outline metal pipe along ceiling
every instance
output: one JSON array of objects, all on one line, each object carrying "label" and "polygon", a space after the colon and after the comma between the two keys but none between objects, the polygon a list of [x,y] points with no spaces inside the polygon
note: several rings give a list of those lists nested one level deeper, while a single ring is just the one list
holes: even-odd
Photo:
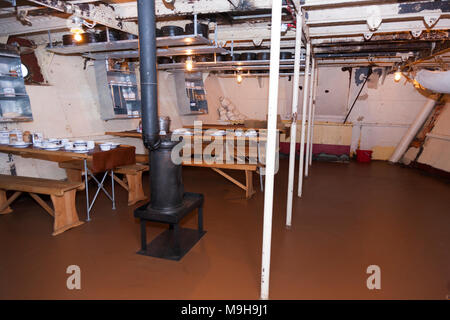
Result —
[{"label": "metal pipe along ceiling", "polygon": [[425,88],[438,93],[450,94],[450,71],[437,71],[421,70],[417,72],[415,80],[421,85]]}]

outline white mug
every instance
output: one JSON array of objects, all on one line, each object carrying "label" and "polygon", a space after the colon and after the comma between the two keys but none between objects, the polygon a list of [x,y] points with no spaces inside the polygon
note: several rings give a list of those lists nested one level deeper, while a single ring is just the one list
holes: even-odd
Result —
[{"label": "white mug", "polygon": [[89,149],[93,149],[95,146],[95,141],[87,141],[87,148]]}]

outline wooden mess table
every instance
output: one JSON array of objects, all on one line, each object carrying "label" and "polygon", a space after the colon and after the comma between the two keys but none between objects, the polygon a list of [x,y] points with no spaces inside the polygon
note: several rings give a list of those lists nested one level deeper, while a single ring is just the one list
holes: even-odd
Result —
[{"label": "wooden mess table", "polygon": [[[86,153],[77,153],[73,151],[67,151],[62,148],[56,151],[37,148],[31,145],[24,148],[19,148],[8,145],[0,145],[0,152],[16,155],[26,158],[38,159],[61,163],[64,163],[76,160],[83,162],[84,170],[84,178],[86,194],[87,218],[88,222],[90,219],[90,211],[101,188],[104,191],[113,203],[113,209],[115,209],[114,186],[114,168],[124,165],[135,164],[135,146],[122,145],[108,151],[102,151],[97,144],[95,148]],[[88,174],[98,183],[98,189],[92,203],[89,199],[88,186]],[[112,179],[112,196],[103,188],[104,178],[110,172]],[[106,172],[101,182],[98,181],[93,174],[100,172]],[[74,176],[68,173],[68,180],[74,182],[80,182],[81,179]]]},{"label": "wooden mess table", "polygon": [[[210,168],[224,177],[240,188],[244,190],[246,194],[246,199],[251,198],[255,191],[253,187],[253,172],[256,172],[260,168],[264,166],[262,163],[258,162],[254,163],[242,162],[242,154],[240,155],[238,150],[237,141],[244,142],[245,146],[244,154],[249,155],[251,147],[247,142],[251,141],[255,142],[253,153],[258,160],[258,150],[256,150],[256,142],[259,142],[260,138],[256,137],[247,137],[243,136],[241,137],[233,137],[235,150],[233,154],[235,159],[241,157],[241,161],[235,161],[232,163],[208,163],[204,161],[198,162],[193,159],[193,161],[183,161],[183,166],[188,166],[205,167]],[[105,132],[105,135],[109,135],[118,137],[137,138],[141,139],[143,135],[135,130],[129,130],[131,131],[111,132]],[[245,184],[240,182],[223,171],[224,169],[229,170],[240,170],[245,171]],[[201,137],[202,150],[218,136],[209,136],[203,133]],[[195,157],[194,145],[192,145],[192,153]],[[143,155],[136,155],[141,159],[146,157]],[[197,136],[189,136],[196,140]],[[228,129],[233,129],[236,127],[234,126]],[[207,129],[204,125],[202,129]],[[221,136],[225,140],[225,136]],[[261,139],[265,141],[265,137]]]}]

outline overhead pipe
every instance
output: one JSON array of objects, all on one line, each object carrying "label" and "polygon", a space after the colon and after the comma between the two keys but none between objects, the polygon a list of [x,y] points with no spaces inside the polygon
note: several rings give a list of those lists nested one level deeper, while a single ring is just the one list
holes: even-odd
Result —
[{"label": "overhead pipe", "polygon": [[307,42],[306,47],[306,57],[305,76],[303,90],[302,123],[301,133],[300,152],[300,160],[298,178],[298,197],[302,197],[303,177],[304,162],[305,152],[305,129],[306,115],[306,111],[308,100],[308,96],[310,80],[310,67],[311,51],[311,47],[310,42]]},{"label": "overhead pipe", "polygon": [[138,16],[139,38],[140,67],[141,100],[142,134],[144,145],[151,150],[157,149],[160,143],[157,103],[158,99],[157,94],[157,78],[156,55],[156,28],[155,5],[154,1],[138,0]]},{"label": "overhead pipe", "polygon": [[300,9],[296,16],[297,21],[296,36],[294,70],[293,88],[292,97],[292,121],[290,131],[291,134],[290,139],[289,173],[288,176],[288,189],[286,219],[286,226],[291,227],[292,217],[293,194],[294,190],[295,162],[296,137],[297,129],[297,119],[299,88],[300,71],[301,49],[302,27],[302,14]]},{"label": "overhead pipe", "polygon": [[308,176],[309,168],[310,148],[311,128],[312,115],[313,101],[313,96],[315,84],[314,78],[315,79],[316,64],[316,60],[313,56],[312,60],[311,75],[311,82],[309,94],[308,113],[308,122],[307,133],[306,154],[305,173],[305,177],[307,177]]},{"label": "overhead pipe", "polygon": [[313,96],[313,108],[312,112],[311,129],[310,147],[309,158],[309,164],[311,167],[312,163],[312,159],[313,143],[314,131],[314,127],[316,108],[316,101],[318,82],[318,66],[317,64],[315,65],[316,69],[314,73],[315,77],[313,81],[314,85]]},{"label": "overhead pipe", "polygon": [[435,106],[439,103],[440,98],[437,100],[429,99],[419,113],[416,118],[398,144],[394,152],[389,160],[390,162],[395,163],[399,161],[407,150],[411,142],[417,134],[432,111]]},{"label": "overhead pipe", "polygon": [[440,93],[450,94],[450,71],[431,71],[423,69],[418,71],[416,75],[415,79],[420,85],[429,90]]},{"label": "overhead pipe", "polygon": [[282,0],[273,0],[272,6],[271,38],[269,92],[267,132],[266,169],[264,208],[263,234],[262,253],[261,282],[261,291],[260,298],[266,300],[269,296],[270,261],[271,253],[272,223],[273,207],[273,193],[274,183],[275,161],[277,134],[277,113],[278,95],[279,79],[280,51]]}]

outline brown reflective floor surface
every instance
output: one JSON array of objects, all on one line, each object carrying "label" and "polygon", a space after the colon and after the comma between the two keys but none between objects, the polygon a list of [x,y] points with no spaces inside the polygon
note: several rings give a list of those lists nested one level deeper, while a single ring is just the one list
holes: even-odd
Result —
[{"label": "brown reflective floor surface", "polygon": [[[310,176],[304,183],[304,197],[294,201],[293,227],[289,230],[284,227],[285,221],[287,178],[287,161],[283,159],[275,183],[270,299],[446,299],[450,292],[450,216],[449,203],[450,187],[448,183],[413,170],[378,162],[363,164],[313,163]],[[52,218],[28,196],[22,197],[12,205],[14,212],[0,217],[0,299],[259,299],[263,208],[263,193],[259,190],[251,200],[244,200],[245,193],[210,169],[202,168],[186,168],[182,169],[186,191],[205,193],[204,217],[207,234],[180,262],[157,259],[135,254],[140,245],[138,221],[133,218],[133,209],[126,206],[126,192],[117,186],[118,209],[113,212],[106,196],[100,195],[92,213],[93,221],[52,238]],[[66,267],[73,264],[81,267],[81,290],[67,290],[66,285]],[[377,264],[381,269],[381,290],[369,291],[366,286],[366,267]],[[148,224],[148,238],[151,239],[164,230],[164,225]],[[77,193],[77,205],[81,218],[85,218],[84,193]],[[196,215],[192,214],[183,222],[183,226],[196,227]],[[243,172],[234,172],[234,176],[243,179]],[[258,177],[254,178],[255,187],[259,189]],[[144,185],[148,194],[147,178]]]}]

